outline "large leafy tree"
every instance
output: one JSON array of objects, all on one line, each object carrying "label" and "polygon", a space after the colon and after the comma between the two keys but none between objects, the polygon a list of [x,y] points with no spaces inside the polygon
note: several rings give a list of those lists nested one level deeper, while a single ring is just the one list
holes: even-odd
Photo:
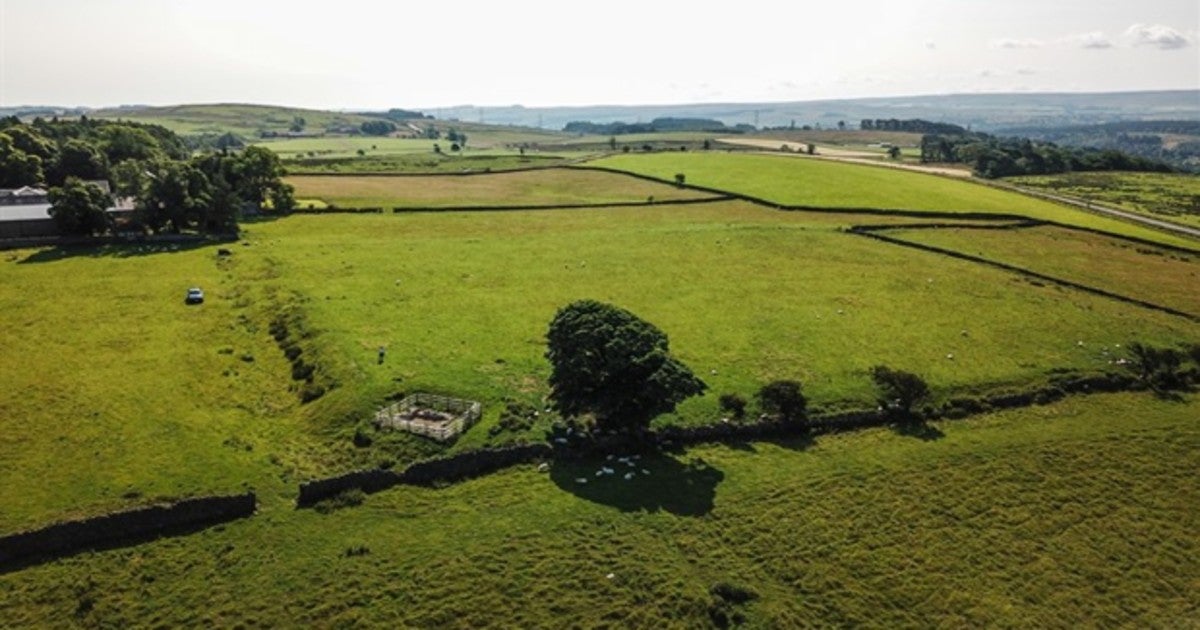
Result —
[{"label": "large leafy tree", "polygon": [[107,210],[111,200],[108,193],[75,177],[69,177],[62,186],[51,188],[48,192],[49,200],[52,204],[49,213],[63,233],[81,235],[99,234],[109,229],[109,220]]},{"label": "large leafy tree", "polygon": [[163,160],[148,165],[144,175],[142,192],[139,196],[139,207],[143,222],[157,232],[165,228],[175,233],[192,226],[205,225],[212,191],[211,184],[203,172],[189,163]]},{"label": "large leafy tree", "polygon": [[627,431],[644,429],[655,416],[672,411],[679,402],[705,391],[707,386],[685,365],[670,355],[666,333],[623,308],[591,300],[581,300],[560,309],[549,325],[547,357],[552,365],[550,398],[557,411],[569,417],[592,413],[599,428]]},{"label": "large leafy tree", "polygon": [[265,147],[250,146],[232,158],[225,175],[230,183],[242,199],[261,206],[269,200],[273,209],[277,211],[287,211],[292,209],[294,205],[291,186],[282,182],[282,178],[285,172],[278,155]]},{"label": "large leafy tree", "polygon": [[901,370],[895,370],[883,365],[876,365],[871,370],[871,375],[880,395],[879,402],[883,408],[896,413],[902,419],[912,419],[911,412],[913,407],[927,399],[930,393],[928,385],[919,375]]},{"label": "large leafy tree", "polygon": [[102,152],[94,145],[82,140],[72,139],[64,142],[52,167],[51,182],[63,182],[69,177],[76,177],[86,180],[102,180],[107,178],[108,170],[107,160]]},{"label": "large leafy tree", "polygon": [[37,185],[43,181],[43,163],[41,158],[36,155],[28,154],[17,147],[12,136],[3,131],[0,135],[0,188],[17,188],[30,185]]}]

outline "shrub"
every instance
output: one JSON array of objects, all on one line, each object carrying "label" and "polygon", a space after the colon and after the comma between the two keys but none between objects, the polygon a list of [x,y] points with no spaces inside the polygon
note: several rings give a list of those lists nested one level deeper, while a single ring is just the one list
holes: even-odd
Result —
[{"label": "shrub", "polygon": [[1182,388],[1187,384],[1181,370],[1185,354],[1175,349],[1169,348],[1157,348],[1134,342],[1128,345],[1128,349],[1131,355],[1129,366],[1138,376],[1138,378],[1155,391],[1168,391]]},{"label": "shrub", "polygon": [[496,436],[503,432],[511,432],[515,433],[529,430],[538,416],[538,411],[534,406],[527,403],[509,401],[501,412],[498,423],[489,430],[489,435]]},{"label": "shrub", "polygon": [[927,384],[919,375],[899,370],[895,370],[883,365],[877,365],[871,369],[872,378],[880,393],[880,404],[884,409],[898,411],[902,416],[911,417],[913,407],[927,399],[930,392]]},{"label": "shrub", "polygon": [[778,380],[767,384],[758,391],[757,396],[760,408],[766,413],[786,422],[792,422],[803,418],[807,402],[802,392],[802,387],[800,382],[792,380]]},{"label": "shrub", "polygon": [[732,604],[742,604],[758,598],[758,594],[750,588],[735,585],[725,582],[719,582],[710,587],[710,594]]},{"label": "shrub", "polygon": [[740,420],[744,417],[747,404],[747,401],[741,396],[735,393],[726,393],[719,396],[719,405],[722,412],[727,414],[734,419]]},{"label": "shrub", "polygon": [[719,628],[726,628],[732,625],[742,625],[745,621],[745,615],[736,607],[756,599],[759,595],[750,589],[729,584],[721,581],[709,589],[712,599],[708,607],[708,615],[713,624]]}]

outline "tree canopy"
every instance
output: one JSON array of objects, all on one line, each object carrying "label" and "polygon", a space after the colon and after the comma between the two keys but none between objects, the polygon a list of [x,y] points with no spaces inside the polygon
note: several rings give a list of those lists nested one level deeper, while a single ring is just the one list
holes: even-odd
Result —
[{"label": "tree canopy", "polygon": [[75,177],[69,177],[62,187],[53,187],[47,192],[51,206],[49,213],[64,234],[87,235],[102,233],[109,228],[109,219],[107,212],[111,199],[107,192],[96,186],[88,184]]},{"label": "tree canopy", "polygon": [[[266,148],[251,146],[237,153],[224,150],[193,155],[186,143],[171,131],[157,125],[91,120],[85,117],[75,120],[37,120],[27,124],[14,117],[0,118],[0,187],[49,186],[53,192],[52,214],[66,233],[102,233],[109,225],[107,214],[93,212],[97,206],[102,211],[113,203],[98,187],[84,187],[80,181],[108,181],[119,195],[136,198],[139,221],[152,230],[222,232],[236,231],[237,212],[247,204],[285,212],[294,206],[292,188],[281,181],[285,171],[277,155]],[[237,137],[217,138],[227,148],[238,143]]]},{"label": "tree canopy", "polygon": [[902,417],[908,417],[913,407],[928,398],[930,391],[926,382],[919,376],[913,373],[893,369],[883,365],[876,365],[871,370],[871,376],[880,394],[879,403],[886,409],[899,412]]},{"label": "tree canopy", "polygon": [[598,428],[626,431],[644,429],[655,416],[672,411],[679,402],[704,392],[707,387],[690,369],[670,355],[667,334],[623,308],[591,300],[580,300],[558,310],[549,327],[547,357],[552,366],[550,399],[555,408],[566,417],[593,414]]}]

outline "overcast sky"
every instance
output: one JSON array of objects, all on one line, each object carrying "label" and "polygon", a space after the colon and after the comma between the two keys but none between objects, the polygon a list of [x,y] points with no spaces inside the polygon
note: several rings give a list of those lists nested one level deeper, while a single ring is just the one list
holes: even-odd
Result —
[{"label": "overcast sky", "polygon": [[460,104],[497,105],[641,104],[728,101],[777,101],[962,92],[1043,91],[1111,91],[1200,88],[1200,2],[1193,0],[851,0],[813,3],[790,0],[741,0],[734,2],[627,0],[584,2],[517,0],[452,0],[415,2],[218,0],[0,0],[0,104],[96,105],[249,102],[328,108],[434,107]]}]

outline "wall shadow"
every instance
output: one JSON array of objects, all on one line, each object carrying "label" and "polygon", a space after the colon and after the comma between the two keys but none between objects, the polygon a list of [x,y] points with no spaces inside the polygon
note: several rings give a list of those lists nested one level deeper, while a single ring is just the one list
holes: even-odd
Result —
[{"label": "wall shadow", "polygon": [[919,439],[923,441],[935,441],[943,438],[946,435],[938,428],[925,422],[907,422],[890,426],[892,430],[897,435]]},{"label": "wall shadow", "polygon": [[[724,478],[724,473],[708,464],[702,458],[694,458],[685,462],[670,456],[658,455],[644,455],[627,463],[617,458],[554,462],[550,472],[551,480],[561,489],[588,501],[614,507],[624,512],[666,512],[679,516],[702,516],[712,511],[717,486]],[[612,470],[612,474],[605,474],[604,468]]]}]

